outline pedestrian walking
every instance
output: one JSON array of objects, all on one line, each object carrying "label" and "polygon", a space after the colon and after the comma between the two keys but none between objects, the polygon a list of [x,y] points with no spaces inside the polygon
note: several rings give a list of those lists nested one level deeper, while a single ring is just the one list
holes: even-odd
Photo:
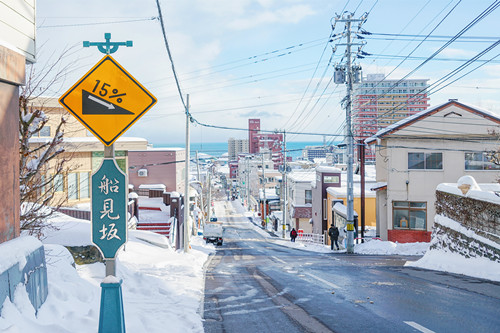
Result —
[{"label": "pedestrian walking", "polygon": [[295,242],[295,240],[297,236],[297,230],[296,232],[295,228],[292,228],[291,232],[290,233],[291,242]]},{"label": "pedestrian walking", "polygon": [[337,227],[332,224],[330,228],[329,229],[328,234],[330,238],[331,244],[331,250],[335,249],[334,248],[334,242],[337,249],[338,250],[339,250],[338,239],[339,235],[339,231]]}]

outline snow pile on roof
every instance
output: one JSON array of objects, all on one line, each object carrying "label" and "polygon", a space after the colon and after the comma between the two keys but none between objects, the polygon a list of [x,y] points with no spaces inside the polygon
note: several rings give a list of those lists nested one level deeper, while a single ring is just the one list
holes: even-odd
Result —
[{"label": "snow pile on roof", "polygon": [[317,173],[318,172],[325,173],[333,172],[331,173],[340,173],[341,171],[341,169],[335,167],[329,166],[320,166],[316,168]]},{"label": "snow pile on roof", "polygon": [[146,189],[161,190],[165,190],[166,188],[167,187],[163,184],[141,184],[140,186],[139,184],[139,189]]}]

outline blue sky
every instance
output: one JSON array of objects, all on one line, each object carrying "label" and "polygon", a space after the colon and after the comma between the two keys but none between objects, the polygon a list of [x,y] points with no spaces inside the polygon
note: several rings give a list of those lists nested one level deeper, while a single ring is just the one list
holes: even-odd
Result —
[{"label": "blue sky", "polygon": [[[332,66],[327,67],[335,43],[328,43],[331,27],[330,20],[344,8],[359,17],[370,10],[364,29],[374,33],[427,35],[453,7],[457,6],[432,34],[445,37],[422,43],[411,56],[420,58],[405,61],[391,74],[390,78],[401,78],[415,68],[476,17],[494,1],[480,0],[378,0],[305,1],[297,0],[163,0],[161,4],[168,38],[183,93],[190,94],[191,112],[198,121],[212,125],[246,128],[249,117],[261,118],[261,128],[270,130],[279,129],[304,133],[339,133],[345,114],[339,103],[345,92],[345,86],[326,85],[333,74]],[[175,143],[184,141],[185,119],[162,36],[159,21],[145,19],[158,16],[155,0],[64,1],[46,0],[37,2],[37,44],[39,48],[37,67],[42,67],[66,48],[75,47],[64,61],[72,64],[74,70],[50,90],[52,96],[59,97],[103,56],[94,48],[82,48],[82,40],[103,41],[105,32],[110,32],[114,41],[134,40],[133,48],[122,48],[112,56],[158,98],[158,103],[125,134],[143,137],[154,143]],[[500,57],[431,96],[431,106],[452,98],[500,113],[498,87],[500,83]],[[364,74],[375,73],[389,74],[418,44],[423,38],[399,37],[394,41],[392,36],[371,35],[363,50],[374,55],[358,60]],[[427,78],[433,83],[492,44],[495,40],[477,42],[469,40],[458,41],[445,48],[436,58],[448,60],[432,60],[413,74],[410,78]],[[207,128],[198,125],[191,128],[192,142],[219,142],[231,137],[244,138],[247,132]],[[467,31],[464,36],[500,37],[499,11],[496,10]],[[321,137],[290,134],[288,139],[298,141],[319,141]],[[480,59],[489,59],[497,55],[500,49],[496,47]],[[344,49],[339,45],[333,59],[334,64],[342,56]],[[338,22],[334,33],[342,33],[343,25]],[[481,64],[476,62],[466,69],[463,73]]]}]

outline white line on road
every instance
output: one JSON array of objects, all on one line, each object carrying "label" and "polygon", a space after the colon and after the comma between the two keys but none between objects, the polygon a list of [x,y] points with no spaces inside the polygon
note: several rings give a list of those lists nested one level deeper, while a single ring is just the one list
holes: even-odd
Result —
[{"label": "white line on road", "polygon": [[281,259],[276,257],[277,256],[270,256],[277,261],[278,261],[284,264],[288,264],[286,262]]},{"label": "white line on road", "polygon": [[411,321],[405,321],[403,322],[410,326],[420,331],[420,332],[427,333],[435,333],[435,332],[429,329],[428,329],[421,325],[415,322]]},{"label": "white line on road", "polygon": [[305,274],[329,286],[333,288],[340,289],[340,287],[334,284],[319,277],[310,273],[307,273],[307,272],[303,274]]}]

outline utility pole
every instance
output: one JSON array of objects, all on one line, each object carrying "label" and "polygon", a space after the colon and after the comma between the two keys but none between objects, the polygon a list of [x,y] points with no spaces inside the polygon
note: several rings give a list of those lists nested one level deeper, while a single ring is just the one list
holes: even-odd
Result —
[{"label": "utility pole", "polygon": [[263,189],[263,210],[262,219],[264,219],[266,227],[266,231],[267,229],[267,214],[266,195],[266,184],[265,171],[264,158],[264,154],[261,154],[262,169],[262,173],[263,181],[262,179]]},{"label": "utility pole", "polygon": [[283,140],[284,144],[283,153],[283,159],[284,157],[283,163],[284,167],[283,168],[283,182],[284,186],[283,193],[284,198],[283,215],[283,230],[282,237],[285,238],[286,236],[286,229],[285,231],[287,220],[287,171],[288,173],[287,167],[286,146],[286,132],[284,129],[283,134]]},{"label": "utility pole", "polygon": [[199,164],[198,151],[196,151],[197,168],[197,172],[198,180],[200,183],[201,188],[200,203],[202,213],[202,217],[200,225],[200,228],[203,228],[204,221],[205,215],[206,217],[205,212],[203,198],[203,186],[201,181]]},{"label": "utility pole", "polygon": [[247,210],[249,210],[250,204],[249,200],[250,198],[250,185],[249,187],[250,173],[249,158],[247,155],[246,160],[246,194]]},{"label": "utility pole", "polygon": [[189,251],[189,225],[188,227],[189,219],[189,179],[190,157],[190,128],[189,124],[190,120],[189,105],[189,94],[187,94],[186,107],[186,146],[185,169],[185,185],[184,208],[184,217],[183,222],[184,226],[183,230],[184,238],[183,236],[184,250],[185,253]]},{"label": "utility pole", "polygon": [[[342,80],[337,77],[335,79],[335,83],[340,83],[341,80],[345,82],[347,90],[345,99],[346,107],[346,126],[347,148],[347,219],[346,223],[347,235],[347,253],[354,253],[354,219],[353,196],[353,168],[354,146],[351,120],[352,116],[352,98],[353,82],[358,80],[359,67],[353,68],[352,63],[352,56],[351,47],[354,45],[358,45],[363,46],[364,44],[356,43],[352,43],[351,36],[351,24],[354,22],[360,22],[360,26],[366,19],[367,14],[359,19],[352,18],[352,14],[347,14],[347,16],[336,17],[336,22],[345,22],[345,34],[347,41],[345,44],[336,44],[339,45],[346,45],[346,50],[345,54],[346,60],[346,65],[344,69],[336,68],[336,76],[338,71],[339,70],[343,70]],[[353,74],[353,70],[356,70],[356,78]]]},{"label": "utility pole", "polygon": [[208,198],[207,202],[208,216],[208,221],[210,221],[211,215],[211,171],[209,167],[208,174]]}]

